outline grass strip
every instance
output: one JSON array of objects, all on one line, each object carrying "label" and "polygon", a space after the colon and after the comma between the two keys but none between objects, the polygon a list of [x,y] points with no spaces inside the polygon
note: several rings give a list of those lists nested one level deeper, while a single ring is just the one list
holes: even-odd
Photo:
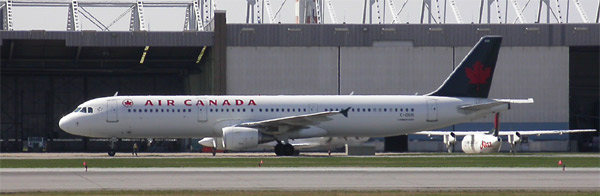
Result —
[{"label": "grass strip", "polygon": [[170,167],[257,167],[259,162],[263,161],[262,167],[558,167],[557,163],[560,159],[568,167],[600,167],[600,158],[594,157],[266,157],[262,158],[167,158],[163,159],[157,158],[109,158],[79,159],[0,159],[0,168],[73,168],[82,167],[83,160],[87,162],[88,167],[103,168]]},{"label": "grass strip", "polygon": [[47,192],[33,192],[11,193],[9,194],[15,196],[28,195],[41,196],[70,195],[82,195],[86,196],[91,195],[148,195],[152,196],[173,195],[181,195],[185,196],[189,195],[210,196],[214,195],[233,196],[293,196],[297,195],[310,196],[384,196],[398,195],[419,196],[495,196],[504,196],[527,195],[535,196],[539,195],[558,196],[577,196],[600,195],[600,191],[538,191],[516,190],[479,191],[459,191],[455,190],[447,191],[343,191],[282,191],[275,190],[257,191],[199,191],[178,190],[170,191],[149,191],[143,190],[138,191],[134,190],[132,191],[69,191]]}]

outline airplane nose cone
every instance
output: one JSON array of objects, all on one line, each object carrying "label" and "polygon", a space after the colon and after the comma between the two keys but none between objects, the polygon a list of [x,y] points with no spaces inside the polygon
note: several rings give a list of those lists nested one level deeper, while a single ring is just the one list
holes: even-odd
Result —
[{"label": "airplane nose cone", "polygon": [[65,115],[67,116],[62,117],[59,122],[59,127],[64,131],[70,133],[72,133],[73,125],[73,121],[70,115]]}]

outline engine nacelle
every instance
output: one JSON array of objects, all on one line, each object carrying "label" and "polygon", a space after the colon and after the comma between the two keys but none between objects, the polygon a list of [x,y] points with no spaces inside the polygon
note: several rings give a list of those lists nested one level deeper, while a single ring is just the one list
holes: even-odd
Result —
[{"label": "engine nacelle", "polygon": [[241,127],[226,127],[222,129],[223,135],[223,147],[228,150],[240,150],[255,147],[262,143],[272,141],[274,140],[274,137],[260,133],[257,129],[253,128]]},{"label": "engine nacelle", "polygon": [[451,132],[450,134],[446,135],[444,135],[444,142],[446,145],[447,146],[454,144],[456,141],[456,137],[455,133]]},{"label": "engine nacelle", "polygon": [[522,138],[521,139],[521,134],[518,132],[514,132],[516,133],[512,135],[508,135],[508,142],[513,145],[515,145],[521,142]]}]

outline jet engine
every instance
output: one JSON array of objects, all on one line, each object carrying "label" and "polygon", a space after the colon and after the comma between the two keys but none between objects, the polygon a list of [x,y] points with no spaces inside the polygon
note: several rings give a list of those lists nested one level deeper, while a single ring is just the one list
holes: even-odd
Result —
[{"label": "jet engine", "polygon": [[448,153],[452,153],[454,148],[454,146],[456,142],[456,136],[454,132],[449,133],[451,134],[445,135],[444,136],[444,145],[445,143],[448,150]]},{"label": "jet engine", "polygon": [[222,129],[223,135],[223,147],[228,150],[240,150],[255,147],[262,143],[273,141],[275,139],[273,136],[267,135],[260,133],[258,129],[253,128],[241,127],[226,127]]}]

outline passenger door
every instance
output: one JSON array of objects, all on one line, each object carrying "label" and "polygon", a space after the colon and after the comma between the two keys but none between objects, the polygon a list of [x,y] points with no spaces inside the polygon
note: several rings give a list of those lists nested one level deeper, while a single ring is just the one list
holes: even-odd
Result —
[{"label": "passenger door", "polygon": [[427,101],[426,99],[427,107],[427,122],[436,122],[438,119],[438,113],[437,100],[433,99],[428,99]]},{"label": "passenger door", "polygon": [[117,100],[107,100],[107,117],[106,121],[109,122],[118,122],[118,104]]}]

